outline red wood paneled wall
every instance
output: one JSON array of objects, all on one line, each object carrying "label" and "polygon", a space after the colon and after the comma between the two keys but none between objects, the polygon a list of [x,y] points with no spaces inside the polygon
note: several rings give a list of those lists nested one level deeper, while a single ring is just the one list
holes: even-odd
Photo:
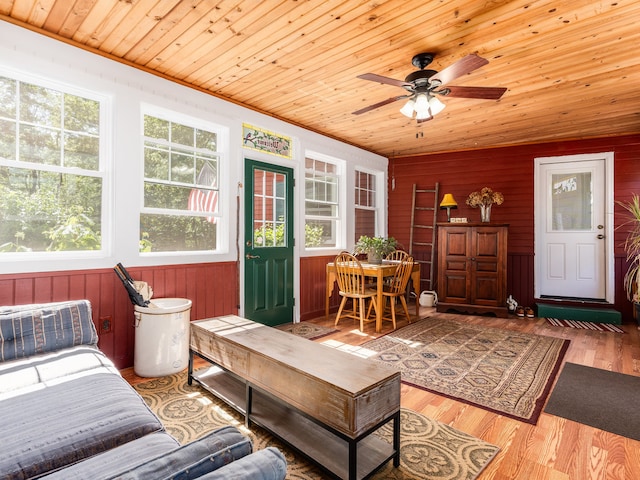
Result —
[{"label": "red wood paneled wall", "polygon": [[[335,256],[321,256],[319,257],[304,257],[300,259],[300,277],[301,289],[300,298],[301,320],[304,321],[325,315],[326,283],[326,265],[334,260]],[[334,284],[334,289],[330,299],[330,308],[335,312],[340,302],[340,298],[337,292],[337,288]]]},{"label": "red wood paneled wall", "polygon": [[[133,365],[135,329],[133,325],[134,319],[134,309],[120,280],[111,269],[96,270],[0,275],[0,305],[11,305],[60,301],[75,299],[87,299],[91,301],[94,321],[99,333],[99,346],[120,369]],[[134,279],[145,281],[152,286],[155,298],[187,298],[193,301],[191,315],[192,320],[228,314],[238,314],[238,270],[235,262],[127,268]],[[112,327],[110,332],[99,331],[102,318],[111,318]]]},{"label": "red wood paneled wall", "polygon": [[[479,220],[479,209],[473,209],[464,203],[470,192],[488,186],[503,193],[505,200],[503,204],[492,208],[492,221],[510,224],[508,247],[508,292],[522,304],[532,305],[534,301],[534,158],[542,157],[607,152],[614,151],[614,196],[616,201],[627,201],[633,192],[640,193],[640,134],[631,136],[551,143],[407,157],[390,159],[389,168],[389,233],[405,245],[409,242],[412,192],[414,182],[421,188],[432,188],[436,181],[440,183],[440,198],[446,193],[452,193],[458,203],[458,210],[452,210],[452,217],[466,217],[473,221]],[[620,285],[625,269],[624,253],[621,247],[625,237],[624,227],[615,232],[615,250],[616,286]],[[622,290],[617,288],[615,308],[622,312],[625,319],[631,319],[631,305],[626,299]],[[624,210],[616,205],[614,220],[617,228],[625,221]],[[438,221],[446,221],[446,209],[438,212]],[[390,188],[395,177],[395,190]]]}]

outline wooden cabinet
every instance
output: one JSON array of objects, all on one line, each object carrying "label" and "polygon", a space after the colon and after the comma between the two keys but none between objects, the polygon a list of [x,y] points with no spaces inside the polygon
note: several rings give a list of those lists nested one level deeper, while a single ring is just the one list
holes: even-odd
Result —
[{"label": "wooden cabinet", "polygon": [[506,305],[506,277],[508,224],[458,224],[444,223],[438,225],[438,283],[437,287],[438,299],[437,312],[458,311],[473,313],[492,313],[503,318],[509,314]]}]

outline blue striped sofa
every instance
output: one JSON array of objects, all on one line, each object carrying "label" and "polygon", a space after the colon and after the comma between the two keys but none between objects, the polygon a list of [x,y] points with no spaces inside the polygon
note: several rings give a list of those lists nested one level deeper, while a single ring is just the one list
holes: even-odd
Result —
[{"label": "blue striped sofa", "polygon": [[85,300],[46,304],[0,307],[0,477],[4,479],[157,479],[285,479],[287,462],[278,450],[271,447],[252,453],[252,443],[233,426],[223,427],[187,445],[181,446],[165,429],[159,420],[133,388],[122,378],[112,363],[97,347],[98,336],[92,319],[91,304]]}]

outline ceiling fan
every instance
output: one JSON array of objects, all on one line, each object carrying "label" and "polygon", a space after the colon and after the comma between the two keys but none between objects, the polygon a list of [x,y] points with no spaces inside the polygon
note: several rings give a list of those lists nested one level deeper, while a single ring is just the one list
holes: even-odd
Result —
[{"label": "ceiling fan", "polygon": [[399,110],[406,116],[412,119],[415,112],[418,123],[430,120],[438,113],[444,109],[445,105],[436,97],[441,96],[498,100],[508,88],[496,87],[482,87],[448,86],[450,82],[487,64],[487,60],[475,54],[468,55],[439,72],[425,69],[434,59],[435,53],[420,53],[413,57],[412,64],[420,69],[408,75],[403,81],[371,73],[360,75],[356,78],[402,87],[409,93],[385,100],[356,111],[352,113],[358,115],[367,112],[396,101],[407,99],[406,104]]}]

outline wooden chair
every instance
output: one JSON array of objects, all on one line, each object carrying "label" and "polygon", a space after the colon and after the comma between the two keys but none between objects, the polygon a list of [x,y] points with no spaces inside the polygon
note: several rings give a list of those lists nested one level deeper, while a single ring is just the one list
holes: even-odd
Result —
[{"label": "wooden chair", "polygon": [[[334,263],[339,290],[339,293],[342,298],[334,325],[337,326],[341,318],[352,318],[360,321],[360,331],[364,330],[364,322],[368,320],[368,314],[365,319],[366,304],[366,300],[371,300],[371,304],[377,312],[377,294],[376,290],[365,287],[365,278],[361,263],[356,257],[347,252],[342,252],[335,258]],[[352,299],[353,305],[353,310],[345,312],[344,308],[348,299]],[[371,305],[368,309],[370,313]]]},{"label": "wooden chair", "polygon": [[[409,254],[403,250],[401,250],[397,249],[390,253],[385,257],[385,261],[394,262],[400,262],[405,259],[409,256]],[[386,280],[385,278],[385,284],[388,285],[391,283],[391,279],[387,278]]]},{"label": "wooden chair", "polygon": [[385,258],[385,260],[394,261],[401,261],[407,258],[409,255],[408,253],[402,250],[394,250],[394,251],[388,254]]},{"label": "wooden chair", "polygon": [[[383,315],[381,319],[391,321],[395,331],[396,327],[396,302],[399,298],[405,315],[410,324],[411,318],[409,314],[406,299],[405,300],[407,285],[412,273],[414,263],[413,258],[407,255],[398,265],[393,276],[388,284],[384,285],[382,294],[383,296]],[[390,316],[386,316],[386,307],[387,297],[389,300]],[[369,306],[369,314],[371,308]]]}]

